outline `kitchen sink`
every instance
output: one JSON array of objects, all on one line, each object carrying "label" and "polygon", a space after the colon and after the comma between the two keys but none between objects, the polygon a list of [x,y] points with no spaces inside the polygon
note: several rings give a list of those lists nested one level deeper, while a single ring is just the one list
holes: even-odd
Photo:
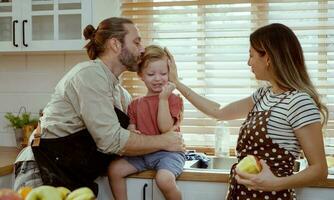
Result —
[{"label": "kitchen sink", "polygon": [[237,163],[237,158],[235,157],[207,157],[210,159],[207,164],[207,165],[206,169],[205,166],[204,168],[200,161],[197,161],[195,162],[191,165],[187,167],[184,168],[189,169],[198,169],[213,170],[217,170],[230,171],[231,166],[235,163]]},{"label": "kitchen sink", "polygon": [[[185,165],[185,169],[194,169],[199,170],[197,169],[210,170],[215,170],[226,171],[230,171],[231,168],[233,164],[238,162],[237,158],[235,157],[220,157],[208,156],[209,160],[206,168],[204,167],[203,166],[200,161],[196,160],[186,166]],[[302,170],[306,167],[305,162],[307,160],[301,159],[295,161],[294,172],[299,172],[297,171]]]}]

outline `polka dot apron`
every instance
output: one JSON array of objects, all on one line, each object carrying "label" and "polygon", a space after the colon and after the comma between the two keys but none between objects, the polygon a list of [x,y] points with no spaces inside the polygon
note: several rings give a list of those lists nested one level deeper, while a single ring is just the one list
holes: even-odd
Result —
[{"label": "polka dot apron", "polygon": [[[291,153],[272,141],[267,132],[267,127],[272,108],[284,100],[289,95],[287,95],[268,110],[264,111],[253,111],[257,102],[254,105],[240,129],[236,150],[237,150],[237,157],[239,161],[247,155],[253,155],[260,159],[264,159],[274,174],[279,177],[288,176],[293,175],[293,170],[295,158]],[[257,191],[248,189],[246,186],[238,184],[235,178],[236,173],[235,171],[236,163],[231,167],[229,182],[229,187],[226,199],[229,200],[264,200],[268,199],[273,200],[291,200],[296,199],[294,189],[288,190],[267,192],[263,191]]]}]

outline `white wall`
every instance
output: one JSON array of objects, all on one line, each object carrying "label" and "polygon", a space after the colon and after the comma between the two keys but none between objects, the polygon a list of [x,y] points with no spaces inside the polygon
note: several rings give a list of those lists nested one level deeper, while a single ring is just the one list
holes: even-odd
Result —
[{"label": "white wall", "polygon": [[3,117],[6,112],[17,112],[21,106],[25,106],[28,112],[30,112],[37,117],[39,109],[43,108],[48,102],[56,84],[69,69],[77,63],[89,59],[85,52],[77,53],[63,53],[43,54],[16,54],[0,55],[0,146],[16,146],[13,130],[8,125],[8,121]]},{"label": "white wall", "polygon": [[93,16],[93,26],[96,28],[98,26],[99,22],[106,18],[111,17],[120,16],[121,13],[120,8],[121,5],[120,0],[92,0],[92,4],[93,10],[92,14]]},{"label": "white wall", "polygon": [[[33,115],[38,116],[39,109],[43,108],[48,102],[56,84],[67,71],[77,63],[83,61],[88,60],[88,57],[84,51],[79,53],[71,53],[67,52],[51,53],[46,52],[40,53],[28,53],[0,54],[0,146],[15,146],[16,144],[14,134],[12,129],[8,127],[8,123],[4,116],[6,112],[12,112],[17,113],[21,106],[25,106],[28,112],[31,112]],[[92,8],[93,20],[92,24],[96,27],[100,21],[106,18],[116,16],[120,16],[120,0],[92,0]]]}]

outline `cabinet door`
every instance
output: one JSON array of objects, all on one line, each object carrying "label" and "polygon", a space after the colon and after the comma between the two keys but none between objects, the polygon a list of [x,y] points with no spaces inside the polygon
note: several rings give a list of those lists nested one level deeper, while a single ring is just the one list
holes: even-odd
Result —
[{"label": "cabinet door", "polygon": [[14,175],[12,172],[11,174],[3,175],[5,176],[0,176],[0,188],[11,188],[13,187]]},{"label": "cabinet door", "polygon": [[86,25],[91,23],[91,0],[21,0],[22,20],[22,50],[27,51],[43,51],[47,50],[51,51],[64,50],[82,50],[84,45],[84,40],[82,32]]},{"label": "cabinet door", "polygon": [[21,37],[16,37],[17,34],[20,33],[20,28],[21,28],[19,24],[20,22],[20,5],[19,1],[11,0],[0,0],[0,51],[19,51],[21,47],[20,46],[21,40],[20,42]]},{"label": "cabinet door", "polygon": [[[177,184],[182,194],[182,199],[185,200],[219,200],[224,199],[227,192],[228,184],[226,183],[208,182],[186,181],[177,181]],[[162,194],[155,183],[154,181],[153,188],[153,199],[156,200],[163,200],[164,198]]]},{"label": "cabinet door", "polygon": [[332,200],[334,195],[334,190],[331,188],[317,188],[305,187],[303,188],[298,188],[296,191],[297,199],[306,200],[313,200],[317,199],[326,200]]},{"label": "cabinet door", "polygon": [[152,187],[153,183],[152,184],[152,179],[141,179],[131,178],[127,178],[127,192],[128,200],[152,200],[152,191],[153,191]]},{"label": "cabinet door", "polygon": [[[152,180],[150,179],[145,179],[127,178],[127,190],[128,200],[152,200]],[[96,179],[96,183],[98,183],[99,189],[99,193],[97,199],[98,200],[104,200],[108,199],[109,200],[113,200],[112,194],[107,177],[100,177]]]}]

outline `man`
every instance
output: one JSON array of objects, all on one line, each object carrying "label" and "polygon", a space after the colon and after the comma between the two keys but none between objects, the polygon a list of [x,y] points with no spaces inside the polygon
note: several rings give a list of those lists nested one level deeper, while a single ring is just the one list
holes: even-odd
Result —
[{"label": "man", "polygon": [[63,77],[57,85],[50,101],[44,109],[40,125],[40,131],[35,130],[35,137],[31,145],[22,150],[16,161],[15,168],[15,178],[14,189],[17,190],[24,185],[34,187],[44,184],[67,187],[72,190],[79,187],[88,186],[97,194],[98,190],[94,180],[105,172],[111,160],[118,155],[142,155],[160,150],[177,151],[184,151],[185,149],[181,136],[173,131],[157,136],[149,136],[127,131],[128,119],[126,115],[127,107],[131,99],[127,91],[119,85],[118,77],[125,71],[137,71],[141,54],[144,50],[141,44],[141,39],[137,29],[131,20],[120,18],[109,18],[102,21],[96,29],[90,24],[84,29],[84,36],[89,41],[85,47],[91,61],[77,64]]}]

